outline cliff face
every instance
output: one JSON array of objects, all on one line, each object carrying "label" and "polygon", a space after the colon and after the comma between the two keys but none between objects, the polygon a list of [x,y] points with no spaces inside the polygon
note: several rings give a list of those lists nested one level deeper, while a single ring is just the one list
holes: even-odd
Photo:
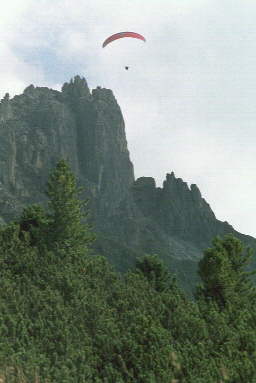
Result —
[{"label": "cliff face", "polygon": [[142,212],[144,216],[149,217],[156,223],[167,236],[171,236],[192,243],[196,246],[201,247],[207,246],[213,237],[219,234],[224,234],[235,231],[230,224],[217,220],[208,203],[202,197],[198,187],[193,183],[189,189],[188,184],[180,178],[176,178],[173,172],[171,174],[167,174],[166,179],[163,183],[163,188],[156,188],[154,178],[141,178],[136,181],[133,189],[134,199],[138,207]]},{"label": "cliff face", "polygon": [[85,187],[86,196],[90,198],[91,218],[99,239],[96,243],[96,249],[107,256],[120,269],[124,269],[133,263],[135,257],[144,253],[160,253],[172,270],[176,271],[188,291],[196,280],[196,265],[203,251],[210,243],[214,236],[232,233],[254,248],[256,240],[238,233],[227,223],[218,221],[195,184],[190,187],[172,173],[167,175],[162,188],[156,187],[154,178],[144,177],[134,180],[133,166],[130,160],[126,142],[124,122],[120,108],[111,90],[99,88],[90,91],[85,80],[77,76],[69,83],[65,83],[60,92],[52,89],[30,86],[20,95],[10,100],[7,93],[0,105],[0,218],[6,222],[18,215],[26,204],[45,201],[44,189],[50,171],[60,158],[67,159],[81,186]]},{"label": "cliff face", "polygon": [[[45,198],[43,192],[49,172],[60,158],[66,158],[81,184],[85,186],[97,212],[96,216],[101,215],[111,216],[120,201],[124,199],[134,179],[133,166],[130,161],[124,129],[124,123],[120,109],[111,91],[107,89],[96,89],[90,92],[85,80],[77,76],[68,84],[64,84],[61,92],[45,88],[36,88],[32,85],[25,89],[24,93],[9,100],[8,95],[3,99],[0,106],[0,162],[1,210],[0,214],[4,220],[8,220],[18,213],[24,204],[41,201]],[[7,204],[10,200],[11,207]]]}]

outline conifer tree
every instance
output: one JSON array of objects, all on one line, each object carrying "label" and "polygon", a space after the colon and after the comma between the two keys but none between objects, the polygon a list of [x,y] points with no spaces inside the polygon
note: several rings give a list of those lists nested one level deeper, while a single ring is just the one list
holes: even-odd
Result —
[{"label": "conifer tree", "polygon": [[160,292],[166,290],[170,286],[171,282],[170,274],[167,269],[157,255],[146,255],[137,259],[136,266],[137,271],[143,274],[144,276],[150,283],[155,289],[156,291]]},{"label": "conifer tree", "polygon": [[203,296],[207,299],[211,299],[217,303],[220,308],[224,309],[227,305],[236,303],[241,304],[244,299],[248,302],[252,297],[255,301],[255,290],[249,277],[256,272],[248,272],[244,270],[250,261],[252,254],[251,249],[244,250],[244,247],[240,240],[231,235],[227,235],[222,239],[216,237],[213,241],[213,247],[208,249],[204,252],[204,256],[199,263],[199,274],[204,285],[199,286],[197,290],[196,297],[198,298]]},{"label": "conifer tree", "polygon": [[49,199],[48,208],[49,206],[49,230],[48,237],[52,246],[55,248],[71,248],[75,251],[83,251],[86,247],[86,245],[94,239],[93,235],[90,233],[89,226],[84,222],[87,216],[84,210],[87,201],[83,201],[78,198],[81,193],[81,189],[77,187],[75,178],[68,165],[64,160],[60,160],[48,179],[46,195],[47,195]]}]

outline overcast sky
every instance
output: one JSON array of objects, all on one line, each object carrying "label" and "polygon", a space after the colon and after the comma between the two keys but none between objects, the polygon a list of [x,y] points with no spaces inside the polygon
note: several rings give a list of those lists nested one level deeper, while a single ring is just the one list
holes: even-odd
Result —
[{"label": "overcast sky", "polygon": [[[256,66],[256,0],[45,0],[11,0],[1,3],[0,28],[0,97],[7,92],[12,96],[23,92],[24,88],[31,84],[59,89],[63,83],[78,74],[85,77],[91,90],[98,85],[112,89],[123,112],[130,155],[135,169],[135,176],[153,176],[160,187],[166,175],[172,171],[189,184],[196,183],[218,219],[229,222],[237,230],[256,237]],[[117,31],[137,31],[145,36],[146,43],[133,39],[121,39],[102,49],[102,44],[105,38]],[[126,65],[130,67],[128,71],[124,69]]]}]

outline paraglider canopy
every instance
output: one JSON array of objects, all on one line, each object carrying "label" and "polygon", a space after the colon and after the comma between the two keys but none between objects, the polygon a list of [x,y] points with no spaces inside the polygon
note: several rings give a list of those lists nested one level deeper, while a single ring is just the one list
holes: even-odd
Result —
[{"label": "paraglider canopy", "polygon": [[138,33],[134,32],[120,32],[115,34],[114,34],[108,37],[104,42],[102,46],[103,48],[113,41],[121,38],[128,37],[139,39],[145,42],[146,41],[145,37]]}]

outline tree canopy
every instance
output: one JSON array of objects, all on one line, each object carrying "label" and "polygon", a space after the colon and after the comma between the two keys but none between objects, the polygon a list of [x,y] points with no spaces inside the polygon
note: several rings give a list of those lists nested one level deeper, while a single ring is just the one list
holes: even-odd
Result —
[{"label": "tree canopy", "polygon": [[194,301],[189,300],[177,284],[173,273],[166,268],[162,260],[156,255],[147,255],[138,259],[133,269],[121,274],[115,271],[106,258],[90,253],[90,245],[94,237],[86,219],[87,213],[85,204],[81,200],[75,178],[67,163],[61,160],[50,175],[47,190],[49,201],[47,208],[37,205],[28,206],[16,220],[0,227],[0,379],[4,383],[20,382],[75,383],[214,383],[219,382],[246,383],[256,381],[256,340],[255,289],[250,280],[250,274],[245,269],[251,257],[251,251],[243,249],[243,244],[235,237],[214,238],[212,248],[206,249],[198,269],[202,282],[197,291]]}]

